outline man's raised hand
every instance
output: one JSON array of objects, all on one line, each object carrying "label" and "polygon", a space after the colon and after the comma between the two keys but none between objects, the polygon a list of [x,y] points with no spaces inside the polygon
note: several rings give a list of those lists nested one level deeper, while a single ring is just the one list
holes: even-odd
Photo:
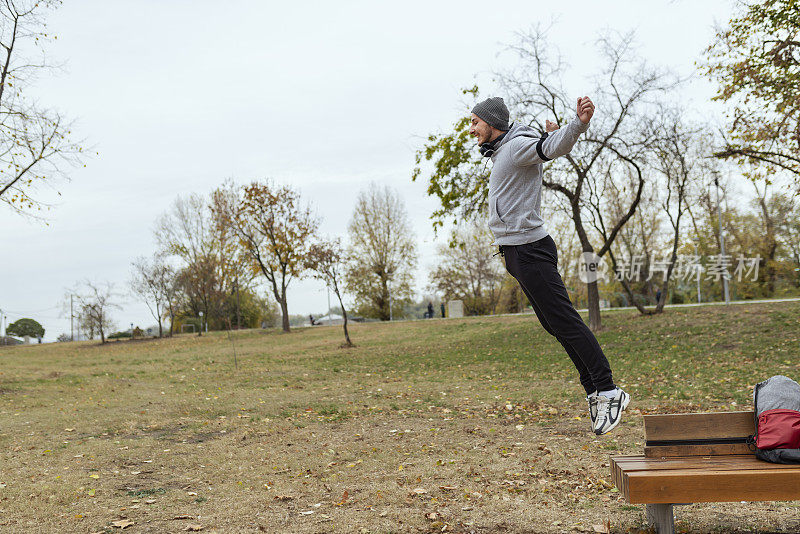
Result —
[{"label": "man's raised hand", "polygon": [[558,125],[555,123],[548,120],[546,120],[545,128],[548,133],[552,132],[559,129]]},{"label": "man's raised hand", "polygon": [[579,118],[584,124],[588,124],[593,115],[594,111],[594,105],[588,97],[579,97],[577,100],[577,114]]}]

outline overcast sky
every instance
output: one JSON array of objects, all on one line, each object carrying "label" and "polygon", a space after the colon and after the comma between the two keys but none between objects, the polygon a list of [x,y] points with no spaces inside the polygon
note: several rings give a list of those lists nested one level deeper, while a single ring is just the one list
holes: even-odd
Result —
[{"label": "overcast sky", "polygon": [[[81,168],[69,170],[71,180],[57,185],[62,195],[47,216],[49,225],[23,218],[0,205],[0,306],[10,321],[31,316],[45,325],[48,342],[69,329],[69,319],[60,316],[59,304],[67,289],[83,278],[112,282],[125,293],[133,258],[154,253],[153,223],[179,195],[194,192],[206,195],[228,177],[238,182],[269,178],[296,186],[324,221],[324,233],[344,237],[356,194],[372,181],[396,187],[404,199],[417,236],[420,256],[418,289],[424,289],[436,246],[428,215],[438,206],[426,193],[426,182],[411,183],[414,155],[426,134],[447,130],[466,110],[459,90],[478,82],[485,97],[492,92],[491,72],[501,67],[503,47],[514,41],[514,34],[538,22],[557,21],[550,40],[562,50],[572,69],[568,89],[577,97],[590,91],[580,74],[594,69],[594,40],[601,30],[636,31],[642,56],[688,76],[713,35],[713,25],[730,19],[731,1],[522,1],[394,2],[150,1],[69,0],[49,17],[49,29],[59,37],[47,47],[49,59],[64,63],[63,71],[43,74],[33,88],[39,102],[75,119],[74,133],[98,153]],[[321,313],[328,307],[322,283],[302,280],[289,286],[289,313]],[[125,295],[114,315],[119,329],[155,324],[144,305]],[[715,87],[699,78],[681,95],[699,110],[718,110],[707,102]]]}]

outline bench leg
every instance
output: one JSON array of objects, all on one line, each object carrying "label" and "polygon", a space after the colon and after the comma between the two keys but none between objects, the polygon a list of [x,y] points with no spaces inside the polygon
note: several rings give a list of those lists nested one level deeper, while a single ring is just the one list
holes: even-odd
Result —
[{"label": "bench leg", "polygon": [[673,505],[671,504],[646,504],[646,511],[648,526],[655,526],[657,534],[675,534],[674,524]]}]

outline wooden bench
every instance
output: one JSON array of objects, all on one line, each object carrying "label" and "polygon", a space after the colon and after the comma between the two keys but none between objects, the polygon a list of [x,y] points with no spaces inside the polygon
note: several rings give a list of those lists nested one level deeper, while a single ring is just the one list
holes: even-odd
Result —
[{"label": "wooden bench", "polygon": [[703,502],[768,501],[800,500],[800,465],[774,464],[758,460],[746,442],[747,437],[754,434],[754,412],[740,412],[656,415],[644,415],[645,441],[644,456],[620,456],[611,458],[612,480],[628,503],[645,504],[648,524],[655,527],[659,534],[674,534],[673,505]]}]

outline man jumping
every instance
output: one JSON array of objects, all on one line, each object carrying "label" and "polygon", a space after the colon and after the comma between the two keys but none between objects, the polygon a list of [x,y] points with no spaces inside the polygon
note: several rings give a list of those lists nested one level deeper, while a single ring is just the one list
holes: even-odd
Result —
[{"label": "man jumping", "polygon": [[[554,133],[541,133],[518,122],[509,125],[509,112],[501,97],[493,97],[479,103],[472,109],[470,134],[477,138],[481,154],[493,161],[489,182],[489,225],[509,273],[519,282],[543,327],[560,342],[578,370],[581,384],[586,391],[593,431],[599,436],[617,427],[631,396],[614,384],[609,363],[595,337],[573,306],[557,268],[558,257],[555,243],[544,226],[540,215],[543,163],[569,153],[581,134],[587,130],[595,107],[588,97],[577,98],[577,114],[569,124]],[[552,128],[548,120],[547,131]]]}]

